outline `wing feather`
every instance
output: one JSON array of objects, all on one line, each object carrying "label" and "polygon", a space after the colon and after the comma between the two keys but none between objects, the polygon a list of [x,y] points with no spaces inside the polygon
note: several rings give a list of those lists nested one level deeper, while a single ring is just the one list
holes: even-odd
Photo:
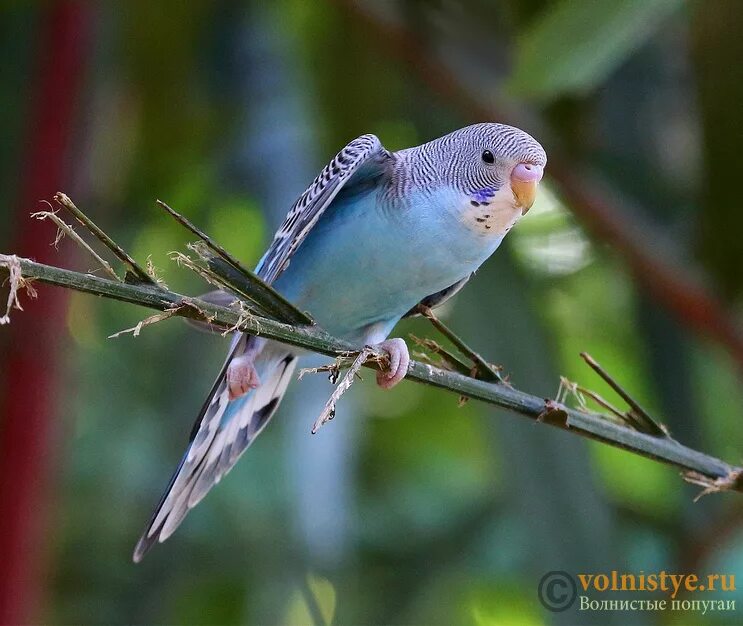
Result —
[{"label": "wing feather", "polygon": [[[419,303],[432,309],[439,307],[451,298],[461,290],[471,277],[471,275],[469,275],[450,286],[425,298]],[[404,317],[410,317],[418,315],[417,309],[417,305],[406,313]]]},{"label": "wing feather", "polygon": [[267,282],[272,283],[286,268],[294,251],[298,248],[338,193],[351,182],[355,183],[365,179],[383,175],[393,156],[383,147],[376,135],[368,134],[356,138],[344,147],[323,169],[313,182],[294,204],[288,213],[257,269],[257,274]]}]

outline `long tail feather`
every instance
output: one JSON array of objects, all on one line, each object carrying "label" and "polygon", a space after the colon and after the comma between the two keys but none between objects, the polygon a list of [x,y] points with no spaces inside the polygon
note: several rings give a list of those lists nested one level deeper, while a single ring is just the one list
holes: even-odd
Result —
[{"label": "long tail feather", "polygon": [[138,563],[155,543],[165,541],[178,527],[190,509],[200,502],[214,485],[232,468],[242,454],[266,426],[279,404],[286,390],[296,363],[296,357],[280,346],[268,344],[255,363],[261,382],[259,387],[232,401],[229,400],[225,376],[227,365],[231,359],[243,352],[249,338],[242,338],[234,347],[213,387],[192,432],[189,445],[146,529],[135,548],[133,558]]}]

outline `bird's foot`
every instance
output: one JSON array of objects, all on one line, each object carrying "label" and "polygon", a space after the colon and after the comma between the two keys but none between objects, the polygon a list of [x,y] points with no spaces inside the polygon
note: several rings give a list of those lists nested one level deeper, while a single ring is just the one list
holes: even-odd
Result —
[{"label": "bird's foot", "polygon": [[254,356],[251,354],[244,354],[235,358],[229,363],[226,374],[229,398],[232,401],[246,394],[247,392],[260,386],[261,382],[254,365]]},{"label": "bird's foot", "polygon": [[408,348],[404,340],[400,338],[392,338],[384,341],[372,347],[387,352],[389,359],[389,366],[384,370],[378,371],[376,377],[377,384],[384,389],[390,389],[398,383],[406,376],[410,362],[410,358]]}]

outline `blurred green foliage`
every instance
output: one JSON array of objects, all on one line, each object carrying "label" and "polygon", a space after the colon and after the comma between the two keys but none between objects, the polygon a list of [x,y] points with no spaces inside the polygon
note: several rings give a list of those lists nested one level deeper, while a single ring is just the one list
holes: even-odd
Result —
[{"label": "blurred green foliage", "polygon": [[516,47],[513,73],[507,87],[517,95],[545,100],[568,94],[584,94],[598,87],[636,49],[657,33],[659,25],[683,4],[683,0],[562,0],[550,6],[519,35]]}]

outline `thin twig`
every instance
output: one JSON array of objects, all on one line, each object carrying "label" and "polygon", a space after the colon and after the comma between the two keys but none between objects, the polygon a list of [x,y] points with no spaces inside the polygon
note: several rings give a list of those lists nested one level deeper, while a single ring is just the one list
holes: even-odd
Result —
[{"label": "thin twig", "polygon": [[[425,383],[470,398],[478,399],[513,411],[537,421],[680,468],[692,482],[702,481],[707,492],[726,490],[743,491],[743,468],[732,466],[718,459],[683,446],[674,440],[592,359],[584,354],[583,358],[633,407],[626,416],[641,419],[661,431],[662,436],[652,436],[609,420],[603,415],[573,410],[553,400],[545,400],[514,389],[509,385],[495,384],[456,372],[439,369],[429,364],[411,362],[407,374],[408,380]],[[214,325],[265,337],[309,350],[338,357],[353,352],[359,354],[334,391],[325,409],[314,425],[313,432],[334,416],[336,401],[350,387],[361,366],[380,368],[387,356],[367,346],[360,350],[347,342],[335,338],[315,326],[291,325],[273,319],[250,315],[204,301],[189,298],[155,285],[149,277],[146,283],[124,283],[41,264],[20,257],[0,255],[0,275],[7,274],[11,281],[8,308],[21,306],[17,296],[18,289],[30,280],[34,280],[145,306],[166,313],[150,318],[131,330],[137,333],[145,323],[153,323],[174,315],[208,321]],[[440,322],[437,327],[480,367],[480,360],[486,367],[481,373],[487,373],[492,367]],[[90,228],[92,223],[83,215],[79,221]],[[113,241],[93,225],[107,241]],[[69,199],[64,196],[54,198],[61,202]],[[562,387],[558,399],[568,391]],[[210,275],[207,269],[201,268],[205,276]],[[575,393],[582,393],[575,385]],[[258,285],[266,285],[258,279]]]},{"label": "thin twig", "polygon": [[[234,295],[236,300],[240,302],[252,313],[257,313],[268,317],[256,302],[243,293],[236,287],[227,282],[209,268],[197,262],[189,256],[178,251],[174,251],[169,254],[171,260],[176,262],[178,266],[183,266],[195,273],[209,284]],[[193,247],[190,243],[188,247]]]},{"label": "thin twig", "polygon": [[149,325],[166,320],[174,316],[178,315],[178,307],[174,307],[173,309],[169,309],[160,313],[155,314],[137,323],[134,327],[120,331],[108,336],[109,339],[121,337],[121,335],[131,333],[133,337],[138,337],[143,327]]},{"label": "thin twig", "polygon": [[704,496],[725,491],[743,491],[743,468],[733,468],[727,475],[713,479],[695,471],[682,473],[682,478],[686,481],[704,488],[694,499],[695,502]]},{"label": "thin twig", "polygon": [[312,426],[311,433],[316,434],[320,427],[335,417],[337,403],[345,392],[351,387],[361,367],[365,365],[370,358],[376,356],[375,352],[367,346],[359,350],[358,354],[335,388],[320,414]]},{"label": "thin twig", "polygon": [[611,415],[615,417],[622,423],[634,428],[638,427],[637,422],[629,418],[628,414],[622,412],[597,393],[589,389],[578,385],[576,390],[592,399],[596,404],[609,411]]},{"label": "thin twig", "polygon": [[23,310],[22,306],[18,297],[20,289],[25,288],[29,297],[36,298],[38,294],[31,284],[32,279],[28,278],[24,278],[22,270],[20,258],[15,255],[0,255],[0,270],[4,270],[7,275],[9,291],[6,304],[6,311],[0,318],[0,325],[5,325],[10,323],[10,315],[11,309]]},{"label": "thin twig", "polygon": [[212,255],[202,241],[188,245],[189,249],[197,253],[214,279],[221,284],[223,288],[230,291],[267,316],[289,324],[308,325],[315,324],[311,317],[297,308],[256,275],[251,273],[249,277],[221,258]]},{"label": "thin twig", "polygon": [[[57,226],[58,231],[53,244],[56,247],[63,236],[67,236],[92,257],[111,278],[115,280],[121,281],[121,279],[108,262],[104,259],[75,231],[73,227],[62,220],[54,210],[31,213],[31,217],[41,220],[49,219]],[[51,206],[48,202],[44,201]]]},{"label": "thin twig", "polygon": [[203,231],[196,226],[187,218],[175,210],[166,203],[158,199],[155,203],[162,208],[180,224],[201,240],[213,251],[219,256],[239,270],[248,274],[252,273],[246,268],[233,256],[225,249],[220,245],[214,241]]},{"label": "thin twig", "polygon": [[173,251],[167,256],[179,266],[185,267],[196,274],[209,284],[220,289],[224,289],[225,285],[223,281],[211,271],[198,263],[189,256],[179,251]]},{"label": "thin twig", "polygon": [[152,279],[157,286],[164,289],[168,289],[168,285],[160,275],[158,267],[156,268],[152,260],[151,255],[148,255],[146,262],[146,272]]},{"label": "thin twig", "polygon": [[217,257],[198,252],[216,274],[226,276],[231,284],[239,287],[241,294],[246,295],[270,315],[281,321],[294,324],[313,324],[313,320],[305,313],[297,308],[272,287],[266,283],[254,273],[245,267],[233,256],[185,217],[173,209],[163,201],[157,199],[156,203],[172,216],[176,221],[198,237],[208,248],[215,253]]},{"label": "thin twig", "polygon": [[564,376],[560,376],[560,384],[555,402],[559,404],[567,401],[568,396],[572,396],[578,404],[578,410],[589,413],[592,412],[586,400],[586,396],[590,398],[599,406],[608,410],[610,414],[601,414],[607,419],[619,424],[627,426],[641,432],[646,432],[641,423],[639,423],[628,414],[622,412],[600,396],[599,394],[579,385],[578,383],[571,381]]},{"label": "thin twig", "polygon": [[131,333],[133,337],[138,337],[143,327],[163,321],[175,316],[181,316],[181,311],[185,308],[190,308],[197,313],[202,320],[208,323],[212,322],[213,318],[199,306],[199,299],[184,297],[179,303],[161,312],[146,318],[131,328],[120,331],[113,334],[108,337],[110,339],[119,337],[125,334]]},{"label": "thin twig", "polygon": [[659,437],[668,437],[668,431],[664,426],[656,422],[639,404],[629,393],[620,386],[618,382],[605,371],[595,359],[585,352],[581,352],[580,355],[583,360],[632,408],[625,416],[632,421],[639,422],[640,429]]},{"label": "thin twig", "polygon": [[230,265],[219,258],[207,255],[204,258],[209,268],[227,284],[254,302],[271,317],[287,323],[301,325],[315,325],[314,321],[310,315],[294,306],[268,284],[260,279],[257,275],[251,274],[250,279],[246,279],[242,272],[238,272]]},{"label": "thin twig", "polygon": [[478,353],[470,347],[435,315],[430,307],[419,304],[416,310],[422,315],[428,319],[435,328],[451,341],[454,346],[464,355],[473,361],[476,367],[479,377],[485,380],[507,384],[500,372],[498,367],[488,362]]},{"label": "thin twig", "polygon": [[467,376],[472,375],[472,366],[465,363],[434,340],[427,338],[421,338],[410,333],[410,339],[416,344],[428,350],[439,357],[439,361],[443,367],[451,371],[455,371]]},{"label": "thin twig", "polygon": [[[411,334],[410,337],[419,346],[423,347],[436,355],[439,358],[438,365],[450,371],[455,371],[466,376],[476,377],[478,373],[478,369],[476,365],[468,365],[435,341],[427,338],[420,338]],[[467,403],[468,399],[466,396],[459,396],[458,401],[458,406],[461,407]],[[426,362],[434,363],[427,355],[423,354]]]},{"label": "thin twig", "polygon": [[97,238],[118,258],[129,268],[129,274],[134,276],[135,281],[155,285],[156,283],[142,267],[112,239],[101,229],[86,215],[81,211],[77,207],[67,195],[61,192],[57,192],[54,196],[54,200],[61,206],[71,213],[77,220]]},{"label": "thin twig", "polygon": [[314,367],[301,368],[298,374],[298,380],[303,379],[305,375],[309,374],[328,373],[330,382],[335,385],[338,382],[341,372],[352,364],[356,358],[358,352],[349,352],[340,354],[330,363]]}]

